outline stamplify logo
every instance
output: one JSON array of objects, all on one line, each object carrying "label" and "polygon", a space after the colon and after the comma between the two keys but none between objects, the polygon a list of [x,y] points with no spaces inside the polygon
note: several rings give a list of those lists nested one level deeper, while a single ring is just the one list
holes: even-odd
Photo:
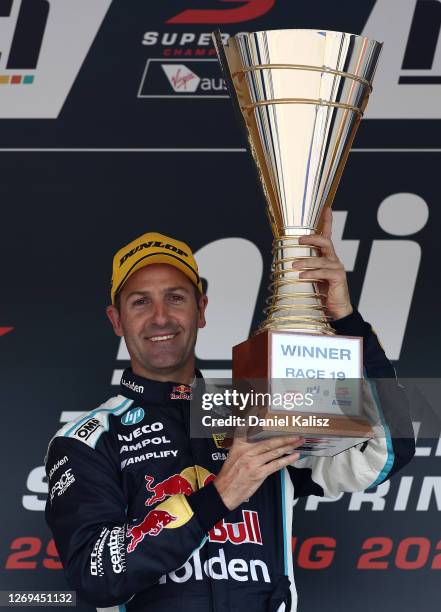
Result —
[{"label": "stamplify logo", "polygon": [[77,0],[73,3],[62,0],[0,0],[0,119],[17,118],[57,118],[99,29],[112,0]]},{"label": "stamplify logo", "polygon": [[192,59],[184,61],[177,59],[166,60],[149,58],[147,62],[138,93],[138,98],[228,98],[225,81],[221,76],[219,65],[216,59]]}]

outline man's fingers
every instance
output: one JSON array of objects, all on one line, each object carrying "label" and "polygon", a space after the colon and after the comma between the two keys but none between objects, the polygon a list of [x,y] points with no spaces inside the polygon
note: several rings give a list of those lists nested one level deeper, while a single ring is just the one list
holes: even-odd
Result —
[{"label": "man's fingers", "polygon": [[302,445],[305,440],[301,439],[295,443],[291,443],[281,447],[266,452],[259,455],[257,460],[258,460],[259,465],[262,465],[293,453],[295,448]]},{"label": "man's fingers", "polygon": [[298,436],[278,436],[273,438],[269,438],[255,443],[252,442],[248,443],[249,449],[247,452],[249,456],[253,456],[260,455],[266,452],[270,452],[281,448],[289,445],[292,447],[302,439]]},{"label": "man's fingers", "polygon": [[300,270],[306,269],[306,268],[310,269],[323,268],[336,269],[343,268],[342,264],[337,260],[331,260],[326,257],[306,257],[295,261],[292,265],[293,269]]},{"label": "man's fingers", "polygon": [[330,239],[332,234],[332,211],[330,207],[327,207],[323,212],[323,220],[322,235],[325,239],[326,238]]},{"label": "man's fingers", "polygon": [[293,463],[298,460],[300,456],[300,452],[294,452],[281,458],[270,462],[261,467],[261,472],[262,478],[265,478],[271,474]]},{"label": "man's fingers", "polygon": [[332,241],[328,238],[317,234],[313,234],[306,236],[301,236],[299,239],[299,244],[306,246],[312,246],[319,247],[323,255],[329,258],[334,260],[338,260]]},{"label": "man's fingers", "polygon": [[300,273],[299,276],[302,280],[317,280],[340,281],[344,281],[345,277],[345,273],[344,269],[337,268],[333,269],[325,268],[318,268],[320,269],[308,270]]}]

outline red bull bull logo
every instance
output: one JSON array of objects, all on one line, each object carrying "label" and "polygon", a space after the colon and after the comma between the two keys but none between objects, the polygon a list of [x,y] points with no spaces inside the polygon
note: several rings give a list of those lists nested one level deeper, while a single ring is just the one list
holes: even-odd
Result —
[{"label": "red bull bull logo", "polygon": [[149,512],[140,524],[132,527],[128,530],[127,534],[131,539],[127,549],[128,552],[133,552],[146,535],[158,536],[164,528],[178,528],[189,520],[193,514],[185,498],[200,486],[205,486],[214,479],[215,475],[200,466],[191,466],[186,468],[179,474],[175,474],[153,485],[155,478],[149,474],[145,476],[147,492],[153,493],[144,504],[149,507],[156,503],[160,503],[157,507]]},{"label": "red bull bull logo", "polygon": [[170,395],[170,399],[191,400],[192,398],[192,390],[190,386],[182,384],[174,386]]},{"label": "red bull bull logo", "polygon": [[168,496],[179,494],[189,495],[193,492],[193,488],[189,480],[187,480],[182,474],[175,474],[156,484],[155,486],[151,486],[154,481],[154,477],[147,475],[145,476],[146,484],[146,490],[154,494],[145,502],[145,505],[150,506],[157,502],[161,502]]},{"label": "red bull bull logo", "polygon": [[242,510],[243,521],[235,523],[230,523],[222,520],[215,525],[209,532],[209,541],[220,543],[229,542],[236,545],[245,543],[249,543],[262,545],[262,539],[258,515],[257,511]]},{"label": "red bull bull logo", "polygon": [[128,553],[133,552],[139,543],[143,540],[146,535],[154,536],[158,536],[161,532],[170,522],[174,521],[178,518],[170,514],[168,511],[156,509],[149,512],[140,524],[132,527],[128,530],[127,535],[132,538],[132,539],[127,548]]}]

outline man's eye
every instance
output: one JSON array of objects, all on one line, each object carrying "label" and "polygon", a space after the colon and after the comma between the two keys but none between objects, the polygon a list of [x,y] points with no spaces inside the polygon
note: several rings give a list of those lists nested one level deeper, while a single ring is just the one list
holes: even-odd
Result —
[{"label": "man's eye", "polygon": [[174,303],[181,303],[184,299],[184,297],[182,295],[178,294],[173,294],[169,296],[169,299]]},{"label": "man's eye", "polygon": [[144,298],[140,298],[136,300],[133,303],[134,306],[143,305],[146,303],[146,299]]}]

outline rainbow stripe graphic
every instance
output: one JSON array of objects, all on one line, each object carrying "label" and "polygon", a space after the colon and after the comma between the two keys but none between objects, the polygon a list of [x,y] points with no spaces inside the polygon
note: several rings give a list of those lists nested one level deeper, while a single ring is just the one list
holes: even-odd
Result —
[{"label": "rainbow stripe graphic", "polygon": [[0,75],[0,85],[31,85],[34,81],[34,75]]}]

